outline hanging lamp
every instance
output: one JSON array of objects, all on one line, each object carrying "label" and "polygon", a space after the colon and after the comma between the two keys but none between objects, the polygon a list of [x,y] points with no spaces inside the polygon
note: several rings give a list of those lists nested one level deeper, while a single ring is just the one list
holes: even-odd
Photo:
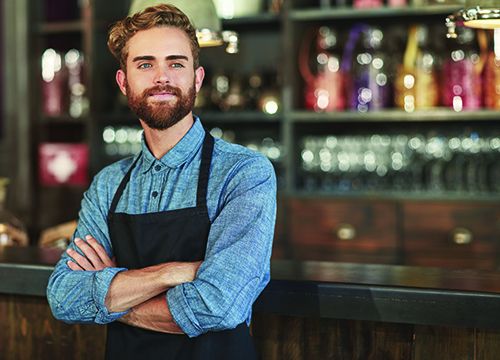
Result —
[{"label": "hanging lamp", "polygon": [[200,47],[207,47],[220,46],[226,43],[226,52],[231,53],[238,53],[238,34],[233,31],[222,31],[221,21],[218,16],[212,0],[133,0],[130,7],[129,16],[147,8],[148,7],[160,4],[170,4],[175,6],[187,15],[196,29],[197,36]]},{"label": "hanging lamp", "polygon": [[455,33],[456,26],[465,26],[478,29],[495,29],[500,28],[500,0],[467,0],[464,8],[453,14],[448,16],[446,20],[446,25],[448,29],[447,37],[452,38],[456,38],[456,31]]}]

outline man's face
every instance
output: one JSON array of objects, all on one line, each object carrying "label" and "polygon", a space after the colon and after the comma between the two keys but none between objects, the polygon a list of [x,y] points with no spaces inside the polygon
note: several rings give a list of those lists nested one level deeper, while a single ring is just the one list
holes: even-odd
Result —
[{"label": "man's face", "polygon": [[193,60],[189,40],[186,34],[178,29],[167,27],[162,27],[140,31],[133,36],[127,44],[128,48],[127,67],[126,74],[120,69],[117,73],[117,81],[123,93],[127,96],[129,105],[132,111],[152,129],[163,130],[171,127],[190,114],[194,105],[196,95],[200,88],[204,74],[203,68],[193,69]]}]

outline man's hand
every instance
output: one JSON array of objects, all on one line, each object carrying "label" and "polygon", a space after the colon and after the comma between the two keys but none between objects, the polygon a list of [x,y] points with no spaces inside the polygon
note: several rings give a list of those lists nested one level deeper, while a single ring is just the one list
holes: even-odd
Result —
[{"label": "man's hand", "polygon": [[98,243],[96,239],[89,235],[86,235],[86,242],[79,238],[75,238],[75,245],[82,251],[83,255],[80,255],[76,250],[69,249],[65,252],[73,259],[66,263],[70,269],[76,271],[97,271],[109,267],[116,267],[115,260],[110,258],[103,247]]}]

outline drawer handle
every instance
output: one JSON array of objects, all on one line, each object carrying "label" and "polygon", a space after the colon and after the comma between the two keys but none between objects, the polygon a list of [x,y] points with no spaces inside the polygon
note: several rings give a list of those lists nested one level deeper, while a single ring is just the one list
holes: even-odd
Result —
[{"label": "drawer handle", "polygon": [[347,241],[349,240],[353,240],[356,236],[356,230],[353,225],[347,224],[340,224],[336,231],[336,236],[337,234],[338,239]]},{"label": "drawer handle", "polygon": [[473,240],[473,235],[471,231],[465,228],[461,227],[456,227],[452,232],[452,238],[454,243],[458,245],[465,245],[470,244]]}]

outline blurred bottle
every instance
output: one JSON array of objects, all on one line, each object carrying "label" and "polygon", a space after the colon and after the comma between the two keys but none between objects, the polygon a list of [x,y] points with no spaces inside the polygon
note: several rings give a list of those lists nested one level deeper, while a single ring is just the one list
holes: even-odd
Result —
[{"label": "blurred bottle", "polygon": [[53,49],[49,48],[43,52],[41,61],[42,73],[42,110],[45,115],[50,116],[59,116],[64,114],[67,107],[67,100],[68,96],[67,87],[68,77],[67,70],[63,65],[63,54]]},{"label": "blurred bottle", "polygon": [[[299,69],[305,83],[304,97],[306,109],[310,109],[318,112],[342,110],[345,108],[345,100],[343,92],[343,75],[341,69],[341,57],[339,49],[339,40],[336,31],[332,28],[323,26],[306,35],[303,39],[299,55]],[[311,41],[314,45],[314,50],[311,52]]]},{"label": "blurred bottle", "polygon": [[84,57],[82,53],[75,49],[70,49],[65,55],[65,64],[68,73],[69,101],[69,114],[73,117],[80,117],[87,114],[89,107],[89,102],[86,93],[86,88],[84,84]]},{"label": "blurred bottle", "polygon": [[358,24],[351,29],[348,42],[345,49],[342,67],[348,76],[346,76],[346,85],[345,89],[348,105],[351,109],[364,112],[386,108],[391,105],[391,95],[390,82],[391,72],[388,59],[383,50],[382,45],[384,34],[380,29],[362,24]]},{"label": "blurred bottle", "polygon": [[481,57],[477,36],[484,37],[484,32],[478,32],[476,37],[476,32],[470,28],[462,27],[456,27],[457,38],[449,41],[448,46],[448,55],[443,64],[442,75],[442,104],[452,108],[456,111],[469,110],[476,110],[482,107],[482,73],[484,62],[484,57]]},{"label": "blurred bottle", "polygon": [[9,180],[5,178],[0,178],[0,246],[27,246],[29,242],[25,227],[21,221],[14,216],[11,212],[7,210],[5,204],[7,192],[7,185]]},{"label": "blurred bottle", "polygon": [[437,73],[438,61],[438,57],[432,50],[429,45],[429,31],[426,25],[411,26],[408,33],[408,38],[403,63],[399,67],[395,82],[395,102],[396,106],[401,108],[408,112],[437,106],[439,102],[439,86]]},{"label": "blurred bottle", "polygon": [[484,83],[485,105],[487,108],[496,110],[500,109],[500,29],[495,29],[493,33],[494,35],[492,43],[494,48],[488,52],[485,66],[484,77]]}]

